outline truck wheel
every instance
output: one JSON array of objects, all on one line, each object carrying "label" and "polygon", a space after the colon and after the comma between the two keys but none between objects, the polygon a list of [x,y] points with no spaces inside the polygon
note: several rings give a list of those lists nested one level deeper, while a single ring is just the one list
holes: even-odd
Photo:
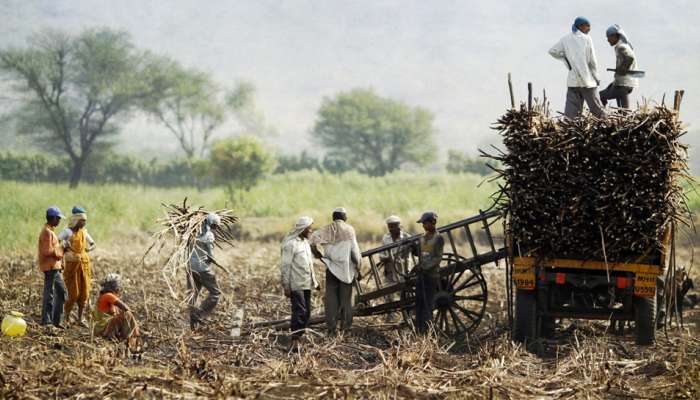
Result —
[{"label": "truck wheel", "polygon": [[639,345],[649,345],[653,344],[655,339],[656,319],[656,296],[650,297],[634,297],[633,303],[634,305],[635,333],[636,343]]},{"label": "truck wheel", "polygon": [[537,338],[537,309],[536,294],[535,290],[525,290],[517,289],[516,293],[515,314],[513,330],[513,338],[516,342],[525,343],[534,342]]}]

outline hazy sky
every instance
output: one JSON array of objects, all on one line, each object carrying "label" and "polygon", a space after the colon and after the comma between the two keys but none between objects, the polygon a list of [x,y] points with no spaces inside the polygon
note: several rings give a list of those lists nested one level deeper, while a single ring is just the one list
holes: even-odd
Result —
[{"label": "hazy sky", "polygon": [[[103,25],[129,31],[136,45],[173,56],[185,64],[211,72],[219,83],[229,86],[242,79],[252,81],[258,89],[258,105],[281,134],[272,140],[283,151],[297,151],[310,146],[309,133],[322,98],[355,87],[372,87],[380,94],[433,110],[441,150],[456,148],[470,151],[499,139],[489,127],[509,103],[505,75],[512,71],[518,99],[526,98],[526,82],[532,81],[538,96],[545,87],[555,110],[563,109],[566,75],[565,67],[546,53],[559,38],[568,33],[574,16],[585,15],[592,21],[592,34],[601,69],[614,66],[614,56],[604,37],[605,28],[614,22],[623,26],[635,48],[640,68],[648,72],[632,99],[637,102],[643,96],[659,100],[664,92],[669,98],[676,88],[685,88],[687,93],[683,106],[683,119],[697,129],[700,85],[700,1],[435,1],[268,1],[209,1],[139,0],[102,1],[90,0],[60,1],[0,0],[0,46],[21,45],[35,29],[48,26],[77,32],[86,27]],[[141,151],[163,148],[161,138],[168,138],[162,128],[137,119],[124,134],[124,140],[139,134]],[[604,86],[610,82],[613,73],[602,73]]]}]

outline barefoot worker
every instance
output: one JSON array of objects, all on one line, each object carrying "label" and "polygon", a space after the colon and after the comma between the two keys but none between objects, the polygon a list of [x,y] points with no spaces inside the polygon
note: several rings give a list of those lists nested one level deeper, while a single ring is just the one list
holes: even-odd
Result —
[{"label": "barefoot worker", "polygon": [[[197,237],[195,246],[189,260],[189,270],[187,274],[187,286],[189,291],[190,305],[190,325],[193,330],[197,328],[202,324],[205,317],[211,313],[218,303],[222,293],[211,265],[217,264],[213,256],[213,252],[215,241],[214,231],[218,228],[221,223],[221,217],[214,213],[209,213],[206,217],[202,224],[201,235]],[[202,301],[199,307],[196,306],[199,295],[202,287],[206,288],[208,292],[206,299]]]},{"label": "barefoot worker", "polygon": [[311,312],[311,290],[320,288],[313,270],[313,255],[308,240],[312,230],[313,219],[305,216],[298,219],[293,228],[281,243],[281,260],[280,265],[281,281],[285,296],[291,299],[291,326],[293,343],[292,348],[296,347],[298,339],[302,336],[308,324]]},{"label": "barefoot worker", "polygon": [[93,320],[95,324],[94,330],[94,334],[98,336],[120,340],[126,340],[130,347],[135,338],[139,336],[139,332],[138,325],[134,316],[130,309],[119,297],[121,289],[121,280],[119,275],[115,273],[109,273],[101,283],[101,290],[97,302],[97,307],[93,314]]},{"label": "barefoot worker", "polygon": [[[327,267],[326,274],[325,313],[327,326],[330,336],[335,335],[338,319],[340,319],[342,331],[351,329],[353,315],[352,292],[352,284],[357,276],[360,267],[361,253],[357,242],[354,228],[346,222],[347,217],[345,208],[336,208],[332,215],[333,222],[313,233],[310,239],[310,243],[315,256],[319,257]],[[317,245],[323,246],[323,254],[318,250]]]},{"label": "barefoot worker", "polygon": [[435,212],[429,211],[424,213],[417,222],[422,224],[426,233],[421,237],[419,245],[419,263],[416,268],[416,315],[417,329],[420,334],[426,334],[432,323],[432,314],[435,293],[438,287],[439,273],[439,265],[442,258],[444,246],[444,238],[436,231],[437,215]]},{"label": "barefoot worker", "polygon": [[95,242],[89,234],[86,227],[87,219],[87,214],[85,209],[78,207],[74,207],[68,225],[58,236],[65,250],[63,261],[64,265],[64,279],[68,294],[68,298],[64,305],[66,322],[70,320],[70,315],[73,307],[77,302],[78,308],[77,323],[87,328],[87,323],[83,318],[84,310],[89,298],[92,280],[91,262],[88,253],[95,248]]},{"label": "barefoot worker", "polygon": [[63,249],[56,234],[54,233],[54,229],[58,226],[63,215],[58,207],[49,207],[46,212],[46,223],[40,234],[38,242],[37,265],[44,275],[44,281],[41,325],[47,325],[52,324],[57,327],[62,328],[64,327],[61,323],[63,312],[63,306],[66,295],[66,288],[62,276],[62,266],[61,261],[63,257]]}]

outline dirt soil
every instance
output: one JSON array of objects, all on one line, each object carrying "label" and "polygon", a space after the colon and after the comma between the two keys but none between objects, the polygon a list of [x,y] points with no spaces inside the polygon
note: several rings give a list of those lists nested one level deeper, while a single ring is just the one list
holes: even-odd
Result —
[{"label": "dirt soil", "polygon": [[[290,306],[280,291],[277,264],[280,250],[274,243],[246,242],[218,255],[234,273],[233,278],[217,270],[224,296],[209,324],[199,331],[190,332],[182,299],[172,298],[155,258],[141,264],[141,252],[117,254],[101,250],[94,255],[92,302],[97,298],[97,283],[108,272],[119,272],[125,279],[122,298],[134,311],[142,326],[143,351],[135,354],[127,352],[124,345],[91,336],[89,329],[73,325],[63,332],[39,326],[43,277],[32,263],[32,254],[6,255],[0,259],[0,316],[14,310],[25,313],[29,332],[22,338],[0,337],[0,398],[249,398],[407,398],[430,399],[455,398],[653,398],[700,398],[700,313],[697,307],[685,313],[685,326],[658,332],[656,345],[645,347],[636,346],[630,329],[622,336],[612,336],[604,322],[563,321],[541,357],[529,353],[509,340],[502,267],[485,267],[489,288],[489,310],[477,333],[461,344],[434,338],[418,338],[402,323],[386,323],[384,317],[357,318],[351,334],[328,339],[320,326],[305,335],[299,354],[289,354],[287,333],[264,329],[244,332],[238,339],[231,336],[233,313],[243,305],[247,322],[287,317]],[[322,310],[321,292],[313,294],[315,311]],[[180,276],[174,291],[182,296],[184,276]]]}]

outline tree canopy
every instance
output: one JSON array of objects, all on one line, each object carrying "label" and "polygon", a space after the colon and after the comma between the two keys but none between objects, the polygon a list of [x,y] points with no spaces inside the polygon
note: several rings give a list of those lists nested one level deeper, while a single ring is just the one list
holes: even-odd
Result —
[{"label": "tree canopy", "polygon": [[215,142],[212,147],[211,154],[211,166],[213,175],[218,182],[225,185],[232,200],[237,192],[250,190],[262,178],[274,170],[275,166],[275,159],[273,154],[267,151],[260,140],[251,136],[242,136],[237,138],[223,139]]},{"label": "tree canopy", "polygon": [[127,33],[106,28],[87,30],[77,35],[72,35],[59,31],[47,30],[34,35],[25,48],[12,48],[0,50],[0,70],[13,80],[16,90],[24,95],[21,107],[15,114],[21,132],[39,135],[45,147],[52,151],[63,152],[69,156],[72,166],[70,181],[71,187],[76,187],[81,179],[85,162],[94,153],[109,146],[109,137],[118,132],[116,118],[126,119],[131,111],[162,95],[168,82],[162,74],[162,59],[148,52],[136,49]]},{"label": "tree canopy", "polygon": [[407,164],[422,166],[435,160],[437,151],[433,139],[434,133],[432,113],[422,107],[411,107],[401,102],[379,96],[371,90],[363,89],[356,89],[348,92],[342,92],[331,98],[325,98],[320,108],[315,126],[312,133],[313,137],[327,152],[328,159],[347,165],[364,173],[374,176],[385,175]]}]

